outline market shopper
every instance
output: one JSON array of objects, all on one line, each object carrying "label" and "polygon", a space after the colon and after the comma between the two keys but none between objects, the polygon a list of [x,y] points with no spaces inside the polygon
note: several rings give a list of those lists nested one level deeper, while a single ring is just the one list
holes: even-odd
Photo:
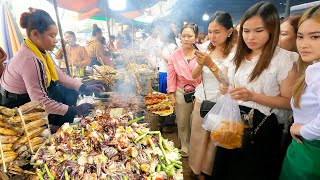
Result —
[{"label": "market shopper", "polygon": [[[194,173],[202,177],[205,175],[211,175],[214,159],[216,148],[210,138],[210,132],[206,130],[202,127],[202,119],[200,115],[200,109],[201,103],[206,100],[216,103],[220,96],[219,89],[220,83],[214,75],[212,70],[207,67],[214,63],[221,69],[225,69],[225,64],[230,62],[234,56],[234,48],[237,38],[237,32],[233,28],[233,23],[231,15],[228,13],[219,11],[214,14],[209,21],[208,28],[208,33],[210,44],[206,47],[204,47],[203,52],[197,52],[196,54],[198,63],[192,72],[192,77],[195,79],[202,77],[202,82],[197,87],[195,91],[195,102],[193,110],[189,154],[189,164]],[[203,176],[199,174],[204,173]]]},{"label": "market shopper", "polygon": [[[296,43],[298,27],[298,23],[301,17],[301,14],[298,14],[287,17],[281,24],[280,27],[280,33],[278,46],[289,51],[296,52],[297,52],[297,48]],[[293,119],[292,118],[292,111],[290,111],[290,117],[289,115],[288,120],[285,124],[280,144],[280,148],[281,158],[282,160],[285,156],[287,149],[291,142],[290,127],[292,123]]]},{"label": "market shopper", "polygon": [[5,68],[3,62],[4,64],[4,62],[7,58],[6,52],[0,47],[0,77],[1,77],[3,72]]},{"label": "market shopper", "polygon": [[303,14],[299,24],[298,32],[296,41],[298,50],[300,54],[301,58],[299,62],[299,77],[293,89],[293,96],[291,100],[291,106],[293,110],[294,122],[290,130],[293,140],[287,151],[285,159],[283,163],[280,180],[291,180],[295,179],[304,180],[316,180],[320,179],[320,116],[320,78],[319,74],[320,70],[320,53],[319,49],[320,43],[320,6],[316,6],[309,9]]},{"label": "market shopper", "polygon": [[279,47],[280,47],[289,51],[297,52],[297,48],[296,43],[298,27],[298,23],[301,17],[301,14],[298,14],[287,17],[283,22],[282,22],[280,27],[280,31],[279,44],[278,42]]},{"label": "market shopper", "polygon": [[102,35],[102,31],[95,23],[93,26],[92,35],[91,39],[87,42],[86,47],[85,47],[89,56],[91,60],[91,66],[94,65],[100,65],[98,66],[104,65],[106,64],[105,59],[105,51],[101,42]]},{"label": "market shopper", "polygon": [[148,63],[149,67],[156,69],[159,68],[160,59],[157,55],[158,48],[159,49],[160,49],[162,45],[162,43],[159,38],[159,29],[158,25],[154,24],[151,25],[151,30],[150,34],[140,45],[140,49],[144,51],[144,55]]},{"label": "market shopper", "polygon": [[[84,71],[85,67],[90,64],[91,61],[85,48],[81,46],[76,43],[76,37],[75,33],[71,31],[68,31],[64,33],[64,38],[66,42],[66,50],[69,67],[70,67],[74,75],[76,73],[73,71],[83,72],[83,73],[79,73],[81,77],[84,76]],[[63,56],[62,48],[60,48],[55,54],[58,59],[62,59],[60,67],[61,68],[65,69],[66,67],[65,59]]]},{"label": "market shopper", "polygon": [[196,42],[198,43],[196,44],[204,44],[202,43],[207,42],[205,41],[206,35],[204,32],[200,32],[199,34]]},{"label": "market shopper", "polygon": [[[280,29],[279,15],[275,6],[267,2],[259,2],[248,9],[244,14],[240,22],[240,36],[238,40],[235,57],[232,62],[228,66],[228,76],[234,87],[230,92],[232,98],[238,102],[244,121],[248,125],[245,129],[242,141],[242,148],[232,149],[227,149],[217,146],[217,150],[212,175],[212,179],[221,180],[237,179],[246,180],[273,180],[278,178],[280,170],[280,165],[279,148],[282,126],[280,124],[287,120],[286,109],[291,109],[290,104],[291,90],[296,79],[296,62],[298,58],[295,53],[277,47]],[[223,94],[227,92],[227,88],[220,87]]]},{"label": "market shopper", "polygon": [[58,32],[57,26],[48,13],[42,10],[38,9],[29,8],[30,11],[22,14],[20,20],[20,26],[26,29],[27,38],[21,46],[15,56],[11,59],[4,72],[0,81],[2,100],[1,105],[6,106],[10,108],[19,106],[30,101],[39,101],[45,105],[45,109],[49,114],[49,120],[50,124],[61,125],[65,122],[73,122],[75,115],[87,115],[94,107],[90,104],[83,104],[75,107],[78,94],[78,92],[86,93],[90,93],[101,90],[101,85],[85,85],[63,73],[54,63],[47,51],[51,51],[55,48],[56,40],[56,36]]},{"label": "market shopper", "polygon": [[106,38],[104,37],[103,36],[100,40],[101,44],[103,45],[105,58],[106,65],[111,66],[112,64],[111,58],[112,54],[112,50],[111,52],[107,45]]},{"label": "market shopper", "polygon": [[110,40],[107,46],[109,50],[110,49],[112,52],[116,52],[117,51],[115,45],[116,37],[114,35],[110,35]]},{"label": "market shopper", "polygon": [[173,31],[171,29],[164,27],[164,28],[160,30],[160,35],[159,33],[160,41],[163,43],[161,48],[158,50],[157,55],[158,56],[160,60],[159,65],[159,86],[158,90],[159,92],[167,94],[167,71],[168,61],[175,50],[178,47],[175,40],[175,35]]},{"label": "market shopper", "polygon": [[[194,91],[195,87],[200,83],[201,79],[200,77],[196,79],[192,79],[192,71],[195,67],[196,63],[196,58],[195,54],[196,50],[192,48],[192,44],[196,42],[196,38],[198,34],[198,27],[196,24],[192,24],[188,23],[181,28],[181,34],[182,46],[175,50],[168,62],[168,66],[167,85],[168,85],[167,92],[169,93],[169,97],[175,107],[177,125],[178,129],[178,135],[180,140],[181,146],[181,152],[183,157],[187,157],[189,148],[191,125],[190,120],[193,107],[193,102],[186,102],[186,99],[184,95],[186,93]],[[191,96],[187,96],[188,99]]]}]

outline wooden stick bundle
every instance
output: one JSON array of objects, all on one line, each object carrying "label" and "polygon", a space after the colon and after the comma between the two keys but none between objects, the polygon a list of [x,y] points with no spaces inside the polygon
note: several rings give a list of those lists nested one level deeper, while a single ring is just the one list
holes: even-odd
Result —
[{"label": "wooden stick bundle", "polygon": [[30,148],[31,153],[34,154],[33,148],[31,144],[29,134],[26,128],[25,121],[22,113],[20,108],[18,108],[18,110],[22,123],[27,137],[29,146]]},{"label": "wooden stick bundle", "polygon": [[105,65],[103,58],[102,60],[100,56],[99,58],[103,66],[105,66]]},{"label": "wooden stick bundle", "polygon": [[95,65],[91,66],[102,76],[106,84],[107,84],[107,86],[110,81],[105,75],[105,74],[100,71],[99,70]]},{"label": "wooden stick bundle", "polygon": [[5,158],[4,155],[2,145],[1,139],[0,141],[0,147],[1,155],[2,159],[1,157],[2,160],[3,170],[5,174],[7,172],[6,165],[4,159]]}]

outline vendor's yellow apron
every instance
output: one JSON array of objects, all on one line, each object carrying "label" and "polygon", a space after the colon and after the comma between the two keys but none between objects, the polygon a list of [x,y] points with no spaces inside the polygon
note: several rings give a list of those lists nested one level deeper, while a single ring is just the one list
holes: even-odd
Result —
[{"label": "vendor's yellow apron", "polygon": [[303,144],[299,144],[293,139],[287,151],[286,156],[283,163],[281,174],[279,179],[282,180],[320,180],[320,140],[316,140],[310,141],[303,139]]}]

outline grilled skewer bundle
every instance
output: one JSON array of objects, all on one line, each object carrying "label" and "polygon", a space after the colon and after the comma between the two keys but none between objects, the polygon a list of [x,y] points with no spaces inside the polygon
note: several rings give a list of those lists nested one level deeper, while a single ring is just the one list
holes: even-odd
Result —
[{"label": "grilled skewer bundle", "polygon": [[[47,139],[50,135],[50,132],[48,128],[48,121],[47,117],[48,115],[45,111],[44,107],[41,103],[37,102],[29,102],[19,107],[22,114],[25,126],[22,125],[22,119],[18,112],[18,108],[10,109],[0,105],[0,138],[2,146],[4,157],[3,157],[10,174],[18,174],[25,171],[18,168],[27,165],[32,154],[30,145],[35,153],[40,147]],[[0,154],[0,160],[3,158]],[[30,141],[27,141],[29,137]],[[25,133],[28,132],[28,135]]]}]

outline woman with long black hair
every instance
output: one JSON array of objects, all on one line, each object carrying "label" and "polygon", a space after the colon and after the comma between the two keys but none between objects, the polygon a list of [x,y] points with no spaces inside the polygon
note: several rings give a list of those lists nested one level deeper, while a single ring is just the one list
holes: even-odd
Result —
[{"label": "woman with long black hair", "polygon": [[[279,150],[282,127],[283,121],[287,120],[286,110],[290,110],[290,99],[292,95],[291,90],[296,79],[296,62],[298,58],[296,53],[282,49],[277,46],[279,38],[280,26],[279,16],[276,7],[270,3],[266,2],[259,2],[248,9],[244,14],[240,22],[240,29],[236,53],[232,63],[228,64],[228,76],[234,88],[230,92],[233,99],[237,100],[246,126],[243,138],[242,148],[234,149],[217,148],[213,171],[213,179],[218,180],[238,179],[245,180],[274,180],[278,178],[280,170],[280,154]],[[227,88],[220,88],[223,93],[227,93]]]},{"label": "woman with long black hair", "polygon": [[234,31],[232,18],[230,14],[222,11],[218,11],[210,18],[208,25],[208,33],[210,42],[202,51],[196,52],[197,60],[197,64],[192,73],[192,78],[199,78],[201,75],[202,81],[197,87],[195,91],[195,102],[193,111],[191,132],[189,154],[189,164],[194,173],[199,175],[199,179],[206,175],[209,176],[211,175],[214,159],[216,148],[210,138],[210,133],[202,127],[202,119],[200,115],[200,111],[201,103],[206,100],[216,103],[220,96],[219,89],[219,81],[209,67],[204,64],[208,64],[214,63],[223,70],[226,64],[230,63],[234,56],[234,48],[237,37],[236,31]]}]

